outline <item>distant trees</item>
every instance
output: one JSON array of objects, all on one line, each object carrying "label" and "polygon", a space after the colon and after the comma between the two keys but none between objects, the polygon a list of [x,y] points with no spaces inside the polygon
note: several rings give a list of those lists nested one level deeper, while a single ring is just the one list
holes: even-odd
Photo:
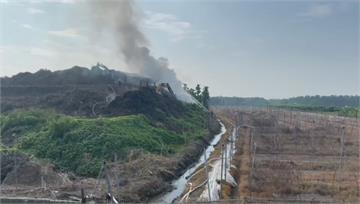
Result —
[{"label": "distant trees", "polygon": [[223,106],[242,107],[265,107],[269,105],[268,101],[266,99],[258,97],[246,97],[248,98],[242,97],[223,97],[219,96],[217,97],[211,97],[210,102],[210,106]]},{"label": "distant trees", "polygon": [[273,105],[291,105],[312,106],[333,107],[359,107],[360,101],[360,97],[358,96],[339,95],[339,96],[334,95],[328,96],[322,96],[316,95],[314,96],[305,96],[295,97],[287,99],[270,99],[269,102]]},{"label": "distant trees", "polygon": [[328,96],[321,96],[317,95],[315,96],[304,96],[296,97],[285,99],[269,99],[267,100],[263,98],[255,97],[251,98],[233,97],[211,97],[210,105],[215,106],[227,106],[256,107],[265,107],[269,105],[272,106],[296,106],[319,107],[349,107],[360,108],[360,96],[334,96],[336,95]]},{"label": "distant trees", "polygon": [[202,90],[200,84],[197,84],[195,88],[196,89],[190,88],[189,88],[187,84],[184,84],[183,86],[185,90],[186,91],[192,96],[205,107],[208,108],[209,108],[210,95],[209,91],[209,87],[207,86],[203,87],[203,89]]}]

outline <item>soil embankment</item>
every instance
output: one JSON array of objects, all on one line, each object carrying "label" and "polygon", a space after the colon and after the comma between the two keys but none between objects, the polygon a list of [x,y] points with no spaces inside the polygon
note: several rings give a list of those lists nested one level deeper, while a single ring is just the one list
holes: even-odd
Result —
[{"label": "soil embankment", "polygon": [[[197,160],[214,135],[220,131],[220,125],[215,115],[194,104],[186,104],[176,99],[166,87],[157,85],[147,78],[129,75],[95,65],[92,69],[76,67],[66,70],[53,72],[46,70],[41,70],[35,73],[21,73],[10,78],[6,77],[1,79],[1,122],[6,125],[1,126],[1,154],[3,162],[1,164],[1,196],[17,196],[72,200],[80,200],[80,190],[84,189],[86,195],[103,200],[105,192],[109,192],[109,187],[106,183],[106,176],[111,182],[111,190],[120,202],[146,202],[154,197],[171,189],[171,181],[180,176],[192,164]],[[102,165],[105,160],[107,165]]]},{"label": "soil embankment", "polygon": [[[206,163],[200,165],[188,179],[186,188],[182,194],[177,200],[179,202],[186,202],[209,201],[209,190],[210,192],[210,199],[213,201],[223,198],[227,196],[226,192],[234,186],[234,183],[231,182],[231,178],[226,179],[225,174],[227,174],[226,172],[230,171],[230,162],[226,165],[225,160],[229,162],[234,151],[236,150],[231,147],[235,139],[236,130],[235,132],[234,129],[236,122],[233,118],[225,117],[222,112],[216,112],[216,113],[225,126],[226,132],[222,136],[218,142],[214,144],[212,153],[208,157]],[[227,154],[228,158],[224,157],[224,161],[221,165],[221,155]],[[221,179],[221,171],[223,175],[223,181],[222,185],[218,185]],[[217,192],[221,189],[219,188],[224,189],[221,195]],[[225,149],[226,146],[229,149]],[[224,168],[222,170],[221,166]],[[227,175],[230,177],[230,174]]]},{"label": "soil embankment", "polygon": [[[210,134],[205,137],[201,140],[191,143],[185,147],[184,154],[178,154],[172,157],[158,155],[144,154],[140,152],[135,152],[128,156],[127,162],[112,162],[107,164],[108,174],[112,184],[112,191],[119,201],[124,202],[145,202],[162,193],[172,189],[171,181],[177,178],[192,164],[197,160],[202,152],[208,145],[214,135],[219,132],[220,126],[215,115],[209,114],[209,124]],[[106,182],[102,174],[99,179],[79,177],[71,174],[62,173],[49,163],[34,161],[27,156],[21,153],[9,153],[7,154],[2,154],[2,185],[1,192],[2,196],[15,197],[34,197],[70,200],[79,200],[81,195],[79,190],[84,189],[86,194],[91,194],[96,198],[101,199],[107,190]]]}]

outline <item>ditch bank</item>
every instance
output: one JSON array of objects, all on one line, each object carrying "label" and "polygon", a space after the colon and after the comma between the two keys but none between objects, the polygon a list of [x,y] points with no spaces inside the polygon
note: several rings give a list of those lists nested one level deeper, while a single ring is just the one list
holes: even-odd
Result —
[{"label": "ditch bank", "polygon": [[127,163],[125,167],[115,173],[129,179],[125,181],[127,184],[120,187],[118,197],[120,202],[143,202],[170,203],[182,193],[185,185],[184,180],[192,169],[197,168],[197,164],[203,160],[201,156],[206,148],[217,138],[222,137],[216,135],[221,135],[224,130],[215,115],[216,114],[210,113],[208,122],[209,134],[201,139],[193,142],[185,147],[184,153],[173,157],[158,156],[149,158],[141,157]]},{"label": "ditch bank", "polygon": [[[238,129],[235,129],[234,121],[232,121],[220,116],[223,126],[223,130],[220,134],[216,136],[207,150],[207,154],[203,154],[196,166],[195,166],[187,172],[182,182],[182,191],[175,201],[176,202],[196,202],[217,201],[223,198],[227,188],[232,189],[237,185],[232,175],[233,168],[231,164],[231,161],[236,151],[235,147],[235,143],[238,138]],[[168,203],[174,200],[157,200]]]},{"label": "ditch bank", "polygon": [[[199,139],[188,144],[184,149],[184,153],[172,156],[156,155],[135,152],[129,155],[126,161],[122,162],[111,162],[107,163],[108,173],[111,183],[112,191],[116,198],[121,202],[148,202],[165,192],[171,192],[174,188],[174,180],[182,177],[189,167],[193,165],[199,159],[205,148],[209,146],[215,135],[221,131],[221,126],[214,113],[210,113],[208,122],[209,134]],[[98,179],[71,175],[67,182],[59,184],[53,181],[52,170],[58,175],[65,174],[49,167],[47,171],[42,170],[44,165],[27,157],[20,166],[22,159],[15,159],[19,162],[14,163],[14,159],[9,157],[9,165],[1,165],[3,172],[7,171],[6,177],[2,178],[3,183],[1,190],[2,196],[18,198],[19,197],[28,197],[47,198],[65,200],[79,200],[81,197],[81,189],[84,189],[86,195],[92,196],[98,200],[103,200],[108,188],[105,180],[105,175],[99,175]],[[31,181],[22,182],[20,167],[29,164],[35,163],[38,170],[36,175],[34,174]]]},{"label": "ditch bank", "polygon": [[204,164],[205,160],[205,158],[209,157],[211,153],[215,150],[214,147],[221,139],[221,138],[226,131],[226,130],[225,126],[221,123],[221,129],[220,133],[216,134],[212,140],[207,146],[199,148],[197,149],[200,150],[205,149],[202,153],[201,155],[196,154],[198,159],[196,163],[187,168],[185,172],[183,171],[181,172],[181,176],[171,183],[173,190],[170,191],[165,194],[160,196],[160,197],[155,199],[154,202],[169,203],[175,202],[173,201],[177,199],[178,199],[186,188],[186,186],[188,182],[188,180],[199,167],[200,166]]}]

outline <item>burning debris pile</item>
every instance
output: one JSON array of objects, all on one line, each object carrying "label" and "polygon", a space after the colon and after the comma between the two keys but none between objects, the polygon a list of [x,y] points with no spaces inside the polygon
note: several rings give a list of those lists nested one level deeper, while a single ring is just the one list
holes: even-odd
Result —
[{"label": "burning debris pile", "polygon": [[[0,111],[4,116],[0,119],[8,124],[1,127],[2,144],[7,151],[15,145],[22,152],[33,156],[23,158],[25,170],[33,172],[30,182],[23,176],[20,181],[29,184],[24,189],[37,188],[32,193],[39,197],[54,197],[58,199],[80,198],[78,185],[90,193],[100,182],[92,178],[100,174],[102,161],[113,162],[112,170],[119,170],[120,174],[115,174],[109,186],[118,188],[114,193],[120,201],[144,202],[171,188],[170,181],[181,174],[188,166],[196,160],[210,139],[219,130],[219,124],[214,115],[195,104],[195,100],[182,88],[182,82],[177,79],[176,74],[169,66],[168,60],[164,58],[157,59],[152,56],[145,35],[139,30],[139,20],[132,0],[123,0],[119,1],[86,1],[94,29],[88,33],[90,39],[93,34],[97,35],[97,41],[101,43],[101,35],[112,36],[129,69],[137,74],[130,74],[110,69],[100,63],[90,68],[76,66],[69,69],[58,71],[41,70],[35,73],[21,73],[14,76],[1,78],[1,90]],[[17,164],[13,162],[13,155],[9,155],[7,159],[11,168],[7,168],[7,176],[0,179],[8,185],[7,196],[12,193],[13,180],[19,176],[11,177]],[[61,192],[49,195],[42,192],[48,175],[52,180],[51,192]],[[32,162],[33,158],[49,161],[45,169],[46,175],[43,174],[43,164]],[[126,160],[135,151],[145,152],[143,157]],[[17,191],[16,196],[30,196]],[[122,183],[118,182],[117,176],[123,176]],[[103,194],[105,189],[94,189]],[[71,175],[71,182],[68,177],[62,175]],[[98,177],[101,181],[109,179]]]},{"label": "burning debris pile", "polygon": [[[54,196],[58,199],[72,199],[69,197],[80,197],[79,185],[85,189],[87,193],[92,191],[97,182],[94,178],[82,178],[82,176],[98,176],[101,161],[118,161],[121,168],[125,165],[118,177],[129,174],[129,182],[120,184],[116,195],[121,201],[132,202],[146,201],[170,188],[170,180],[177,176],[189,165],[197,159],[202,150],[207,144],[213,133],[218,130],[218,123],[214,115],[193,104],[185,103],[177,99],[171,86],[167,83],[156,83],[151,79],[127,74],[109,69],[105,65],[98,64],[90,69],[82,67],[75,67],[60,71],[41,70],[35,73],[21,73],[12,77],[1,78],[1,87],[2,96],[0,102],[2,116],[1,121],[5,123],[1,127],[1,151],[15,146],[21,148],[19,151],[34,155],[30,157],[15,157],[11,154],[1,159],[7,162],[0,168],[7,174],[2,177],[3,184],[8,184],[4,195],[54,197],[49,190],[44,193],[42,186],[43,180],[59,193]],[[133,161],[137,164],[142,166],[135,171],[127,168],[127,155],[133,151],[140,150],[162,161],[167,160],[161,166],[141,161]],[[45,175],[42,170],[43,164],[32,162],[33,158],[49,160],[57,168],[52,171],[52,167],[47,168]],[[64,178],[62,173],[75,173],[74,179],[68,182],[58,183]],[[27,184],[24,188],[14,193],[13,186],[17,178],[20,185]],[[26,174],[14,169],[19,165],[33,174]],[[143,169],[151,169],[150,176],[141,174]],[[149,186],[158,186],[149,194]],[[17,171],[25,176],[17,176]],[[147,161],[154,161],[151,156]],[[100,188],[99,193],[104,193]],[[48,183],[47,178],[52,179]],[[72,155],[68,157],[63,155]]]},{"label": "burning debris pile", "polygon": [[139,25],[140,20],[138,14],[137,16],[133,0],[123,0],[121,1],[90,1],[88,4],[92,19],[91,32],[88,34],[90,39],[91,35],[102,36],[105,34],[110,34],[116,42],[115,42],[118,50],[123,56],[128,67],[132,70],[142,75],[149,77],[159,83],[169,83],[177,98],[185,102],[194,102],[191,96],[183,89],[182,84],[177,78],[175,71],[169,68],[169,64],[167,59],[162,57],[158,59],[151,55],[147,40]]},{"label": "burning debris pile", "polygon": [[76,66],[72,68],[60,71],[41,70],[35,73],[21,73],[14,76],[1,78],[1,90],[2,94],[1,105],[1,112],[6,113],[18,108],[50,108],[62,113],[71,115],[92,116],[92,117],[107,114],[114,115],[115,111],[117,115],[131,114],[124,108],[124,112],[120,111],[121,107],[117,110],[114,104],[119,104],[119,100],[122,105],[126,103],[133,104],[142,103],[141,101],[154,98],[158,101],[172,101],[169,103],[180,103],[177,100],[173,90],[168,83],[157,83],[149,78],[110,69],[99,63],[90,69]]},{"label": "burning debris pile", "polygon": [[91,11],[85,14],[91,17],[91,28],[88,34],[89,39],[96,35],[97,42],[101,44],[101,37],[107,37],[110,35],[114,40],[117,48],[116,52],[120,52],[124,58],[128,68],[138,74],[130,74],[119,71],[109,69],[104,65],[99,63],[90,69],[77,66],[67,70],[52,72],[48,70],[41,70],[33,74],[29,73],[21,73],[10,78],[6,77],[1,80],[1,88],[3,100],[1,100],[1,112],[6,112],[18,108],[26,108],[30,107],[43,108],[54,108],[65,114],[75,115],[94,116],[101,115],[110,103],[130,91],[136,91],[145,87],[149,87],[156,90],[157,94],[169,96],[188,103],[196,103],[197,101],[183,89],[182,82],[177,79],[176,74],[169,66],[168,60],[164,58],[155,59],[151,54],[146,37],[141,31],[139,24],[140,20],[135,10],[134,2],[131,0],[124,0],[120,1],[87,1],[86,11]]}]

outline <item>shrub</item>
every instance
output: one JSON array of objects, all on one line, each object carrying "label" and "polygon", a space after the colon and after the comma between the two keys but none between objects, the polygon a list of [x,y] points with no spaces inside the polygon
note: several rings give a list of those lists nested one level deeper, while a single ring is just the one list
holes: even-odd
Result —
[{"label": "shrub", "polygon": [[39,158],[51,160],[57,167],[64,171],[71,171],[82,176],[97,176],[99,170],[103,161],[109,161],[113,160],[115,154],[118,159],[126,159],[129,153],[133,150],[141,150],[146,153],[167,155],[181,152],[186,141],[198,139],[208,134],[206,126],[206,121],[207,113],[200,108],[192,105],[187,105],[183,115],[176,117],[172,116],[160,121],[149,120],[146,115],[134,115],[88,119],[62,115],[53,112],[35,111],[21,111],[0,117],[2,122],[1,127],[1,132],[20,127],[26,127],[21,134],[21,137],[15,146],[19,149],[35,156]]}]

